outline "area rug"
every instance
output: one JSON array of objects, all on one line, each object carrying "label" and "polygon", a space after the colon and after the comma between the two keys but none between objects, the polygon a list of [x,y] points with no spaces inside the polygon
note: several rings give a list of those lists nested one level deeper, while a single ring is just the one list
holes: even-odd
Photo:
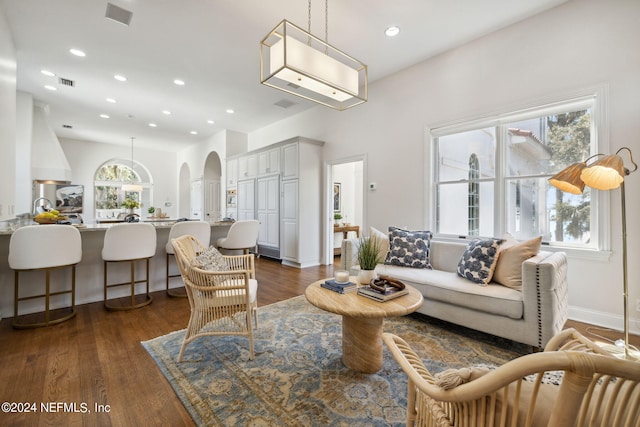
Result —
[{"label": "area rug", "polygon": [[[383,368],[375,374],[359,374],[343,366],[341,359],[341,317],[315,308],[302,296],[258,308],[259,326],[255,334],[255,359],[249,360],[248,339],[240,337],[202,337],[188,345],[182,364],[176,362],[185,331],[178,331],[142,343],[169,382],[197,425],[204,426],[404,426],[406,413],[407,379],[385,346]],[[419,315],[411,315],[406,317],[385,319],[384,330],[399,335],[412,345],[430,371],[435,373],[448,368],[480,364],[497,366],[528,352],[529,347]]]}]

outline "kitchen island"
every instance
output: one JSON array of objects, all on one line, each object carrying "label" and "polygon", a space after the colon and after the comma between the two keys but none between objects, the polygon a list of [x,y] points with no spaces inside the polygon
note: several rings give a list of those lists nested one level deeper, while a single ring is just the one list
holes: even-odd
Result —
[{"label": "kitchen island", "polygon": [[[101,254],[103,245],[105,231],[114,224],[85,224],[77,226],[81,234],[82,244],[82,259],[76,270],[76,305],[103,301],[103,276],[104,268]],[[9,244],[12,230],[2,230],[0,234],[0,315],[4,318],[13,316],[14,286],[14,272],[8,265]],[[150,261],[150,292],[166,289],[166,264],[165,247],[168,241],[169,232],[175,220],[149,221],[156,229],[157,235],[156,254]],[[218,238],[227,236],[231,223],[225,222],[211,222],[211,240],[205,244],[215,244]],[[128,281],[130,272],[128,264],[110,266],[109,275],[114,280]],[[33,282],[38,284],[35,288],[34,294],[40,292],[44,283],[44,272],[27,272],[21,274],[21,283],[28,283],[29,278],[33,276]],[[70,272],[65,269],[52,271],[52,286],[53,290],[59,284],[67,285],[70,280]],[[32,313],[44,310],[42,301],[35,300],[21,303],[20,314]],[[130,295],[130,288],[110,290],[109,298],[116,298]],[[64,242],[42,242],[51,245],[51,251],[64,251]],[[68,305],[68,297],[60,301],[51,299],[52,309]],[[180,276],[170,281],[170,287],[183,287]],[[171,274],[178,271],[175,262],[171,261]],[[144,293],[143,284],[139,284],[140,288],[136,288],[136,293]],[[29,286],[21,286],[21,294],[29,291]]]}]

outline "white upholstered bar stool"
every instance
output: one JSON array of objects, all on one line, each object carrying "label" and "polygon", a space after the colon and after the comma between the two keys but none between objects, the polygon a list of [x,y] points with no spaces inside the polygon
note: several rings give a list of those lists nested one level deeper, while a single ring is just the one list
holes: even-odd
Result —
[{"label": "white upholstered bar stool", "polygon": [[170,279],[174,277],[182,277],[179,271],[175,274],[170,274],[170,258],[175,256],[175,251],[171,240],[184,235],[190,235],[196,238],[204,247],[208,247],[210,243],[211,230],[211,226],[208,222],[202,221],[185,221],[181,222],[176,222],[170,230],[168,241],[165,247],[166,253],[166,290],[168,295],[174,297],[187,297],[187,292],[169,288]]},{"label": "white upholstered bar stool", "polygon": [[[157,238],[155,227],[147,223],[124,223],[112,225],[105,233],[102,255],[104,263],[104,307],[109,310],[127,310],[142,307],[152,302],[152,297],[149,293],[149,260],[155,255]],[[128,262],[130,266],[130,281],[108,284],[108,263]],[[115,304],[108,299],[108,289],[127,285],[131,287],[130,304],[124,305]],[[136,301],[135,287],[136,283],[146,283],[146,292],[141,302]],[[146,276],[142,279],[136,279],[135,266],[140,261],[144,261],[146,268]]]},{"label": "white upholstered bar stool", "polygon": [[218,239],[216,245],[218,249],[235,250],[242,250],[243,254],[247,254],[250,249],[255,249],[257,242],[259,231],[259,220],[241,220],[233,223],[230,228],[226,237]]},{"label": "white upholstered bar stool", "polygon": [[[20,329],[47,326],[59,323],[72,318],[76,315],[75,302],[75,288],[76,266],[82,259],[82,249],[80,233],[76,228],[70,225],[50,224],[52,225],[33,225],[22,227],[14,231],[10,239],[8,262],[11,269],[15,270],[14,280],[15,286],[13,327]],[[24,296],[20,297],[20,274],[29,271],[45,271],[45,293],[35,295],[28,293]],[[19,303],[23,301],[44,298],[45,302],[44,313],[44,321],[39,322],[19,321]],[[51,272],[54,270],[71,267],[71,284],[70,289],[51,291]],[[69,310],[65,308],[51,312],[51,297],[70,293],[71,303]],[[32,280],[26,286],[32,288]]]}]

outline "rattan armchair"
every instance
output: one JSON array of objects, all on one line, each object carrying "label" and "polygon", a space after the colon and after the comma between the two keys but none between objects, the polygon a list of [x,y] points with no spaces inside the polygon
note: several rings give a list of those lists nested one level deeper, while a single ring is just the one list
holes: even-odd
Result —
[{"label": "rattan armchair", "polygon": [[257,329],[257,282],[255,278],[255,270],[254,255],[223,256],[228,266],[228,270],[220,271],[203,270],[192,265],[197,256],[207,249],[192,235],[185,235],[172,240],[177,263],[179,267],[190,305],[191,314],[177,362],[181,362],[187,345],[198,337],[207,336],[234,335],[246,336],[249,340],[250,360],[254,358],[253,323]]},{"label": "rattan armchair", "polygon": [[[408,377],[408,391],[407,426],[577,426],[640,426],[640,363],[615,358],[572,329],[567,329],[550,340],[543,352],[526,355],[513,360],[495,369],[480,373],[477,378],[448,389],[439,386],[440,376],[432,375],[426,368],[419,357],[402,338],[385,332],[383,339],[394,357]],[[549,381],[552,376],[557,381]]]}]

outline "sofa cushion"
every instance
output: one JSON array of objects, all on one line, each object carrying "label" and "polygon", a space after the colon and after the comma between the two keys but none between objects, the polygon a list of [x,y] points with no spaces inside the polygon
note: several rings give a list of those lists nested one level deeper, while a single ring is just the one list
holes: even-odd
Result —
[{"label": "sofa cushion", "polygon": [[456,305],[483,312],[505,316],[515,319],[522,319],[524,311],[523,293],[492,282],[483,287],[457,275],[457,273],[438,270],[410,269],[404,267],[380,264],[376,268],[376,273],[380,275],[388,275],[416,288],[423,294],[424,298]]},{"label": "sofa cushion", "polygon": [[457,272],[460,276],[480,285],[485,286],[491,281],[493,273],[498,257],[498,253],[500,246],[504,239],[493,239],[475,239],[469,243],[458,264]]},{"label": "sofa cushion", "polygon": [[540,236],[533,239],[520,243],[514,240],[509,239],[503,244],[499,253],[498,259],[493,276],[493,281],[502,285],[518,290],[522,290],[522,263],[526,260],[534,256],[539,252],[541,245],[542,237]]},{"label": "sofa cushion", "polygon": [[375,245],[378,249],[379,254],[378,259],[383,263],[386,259],[390,248],[390,244],[388,235],[381,231],[373,227],[370,227],[370,237],[374,242]]},{"label": "sofa cushion", "polygon": [[395,227],[389,227],[389,242],[390,248],[384,264],[423,269],[432,269],[429,260],[429,247],[432,234],[430,231],[415,231],[405,230]]}]

